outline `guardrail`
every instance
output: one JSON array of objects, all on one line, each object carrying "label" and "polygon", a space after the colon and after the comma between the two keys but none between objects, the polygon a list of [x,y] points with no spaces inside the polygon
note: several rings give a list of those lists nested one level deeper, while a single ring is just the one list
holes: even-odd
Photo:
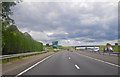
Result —
[{"label": "guardrail", "polygon": [[0,59],[4,59],[16,57],[25,56],[35,54],[40,53],[44,53],[48,51],[40,51],[38,52],[33,52],[23,53],[17,54],[5,55],[0,56]]},{"label": "guardrail", "polygon": [[115,55],[120,56],[120,52],[108,52],[98,51],[94,51],[90,50],[92,51],[88,50],[84,50],[86,51],[93,52],[93,53],[97,53],[105,55],[106,54],[111,55],[111,54]]}]

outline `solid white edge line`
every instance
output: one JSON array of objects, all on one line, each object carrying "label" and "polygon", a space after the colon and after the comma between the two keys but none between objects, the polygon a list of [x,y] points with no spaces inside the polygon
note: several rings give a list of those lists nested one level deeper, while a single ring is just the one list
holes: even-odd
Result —
[{"label": "solid white edge line", "polygon": [[120,66],[109,62],[98,59],[93,58],[82,54],[82,55],[78,53],[77,54],[91,59],[101,62],[108,64],[113,66],[120,67]]},{"label": "solid white edge line", "polygon": [[75,66],[79,71],[80,67],[79,69],[78,65],[75,64]]},{"label": "solid white edge line", "polygon": [[15,77],[17,77],[23,74],[31,69],[41,63],[46,60],[52,56],[54,55],[51,55],[47,57],[36,63],[30,67],[16,75]]}]

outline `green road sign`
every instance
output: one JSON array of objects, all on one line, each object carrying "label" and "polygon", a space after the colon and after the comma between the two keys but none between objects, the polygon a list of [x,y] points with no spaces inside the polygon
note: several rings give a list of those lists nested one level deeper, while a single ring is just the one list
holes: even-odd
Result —
[{"label": "green road sign", "polygon": [[56,49],[58,48],[58,41],[54,41],[53,43],[52,41],[52,46],[55,50]]}]

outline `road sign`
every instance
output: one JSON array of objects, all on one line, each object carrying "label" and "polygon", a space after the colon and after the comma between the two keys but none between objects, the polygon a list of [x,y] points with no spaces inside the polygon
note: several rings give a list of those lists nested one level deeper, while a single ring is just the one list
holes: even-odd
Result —
[{"label": "road sign", "polygon": [[56,49],[58,48],[58,41],[54,41],[53,43],[52,41],[52,46],[55,50]]}]

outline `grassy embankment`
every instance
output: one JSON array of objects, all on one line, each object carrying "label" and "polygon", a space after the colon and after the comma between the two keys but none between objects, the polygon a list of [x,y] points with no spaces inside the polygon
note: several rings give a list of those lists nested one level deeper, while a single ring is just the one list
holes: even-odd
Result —
[{"label": "grassy embankment", "polygon": [[58,49],[54,49],[51,47],[45,47],[47,52],[55,52],[60,51],[59,47]]},{"label": "grassy embankment", "polygon": [[73,50],[75,48],[71,47],[58,47],[62,50],[64,50],[68,49]]},{"label": "grassy embankment", "polygon": [[75,48],[69,47],[58,47],[58,49],[54,49],[50,46],[51,47],[45,47],[44,45],[44,48],[46,48],[47,52],[55,52],[64,50],[69,49],[73,50]]}]

